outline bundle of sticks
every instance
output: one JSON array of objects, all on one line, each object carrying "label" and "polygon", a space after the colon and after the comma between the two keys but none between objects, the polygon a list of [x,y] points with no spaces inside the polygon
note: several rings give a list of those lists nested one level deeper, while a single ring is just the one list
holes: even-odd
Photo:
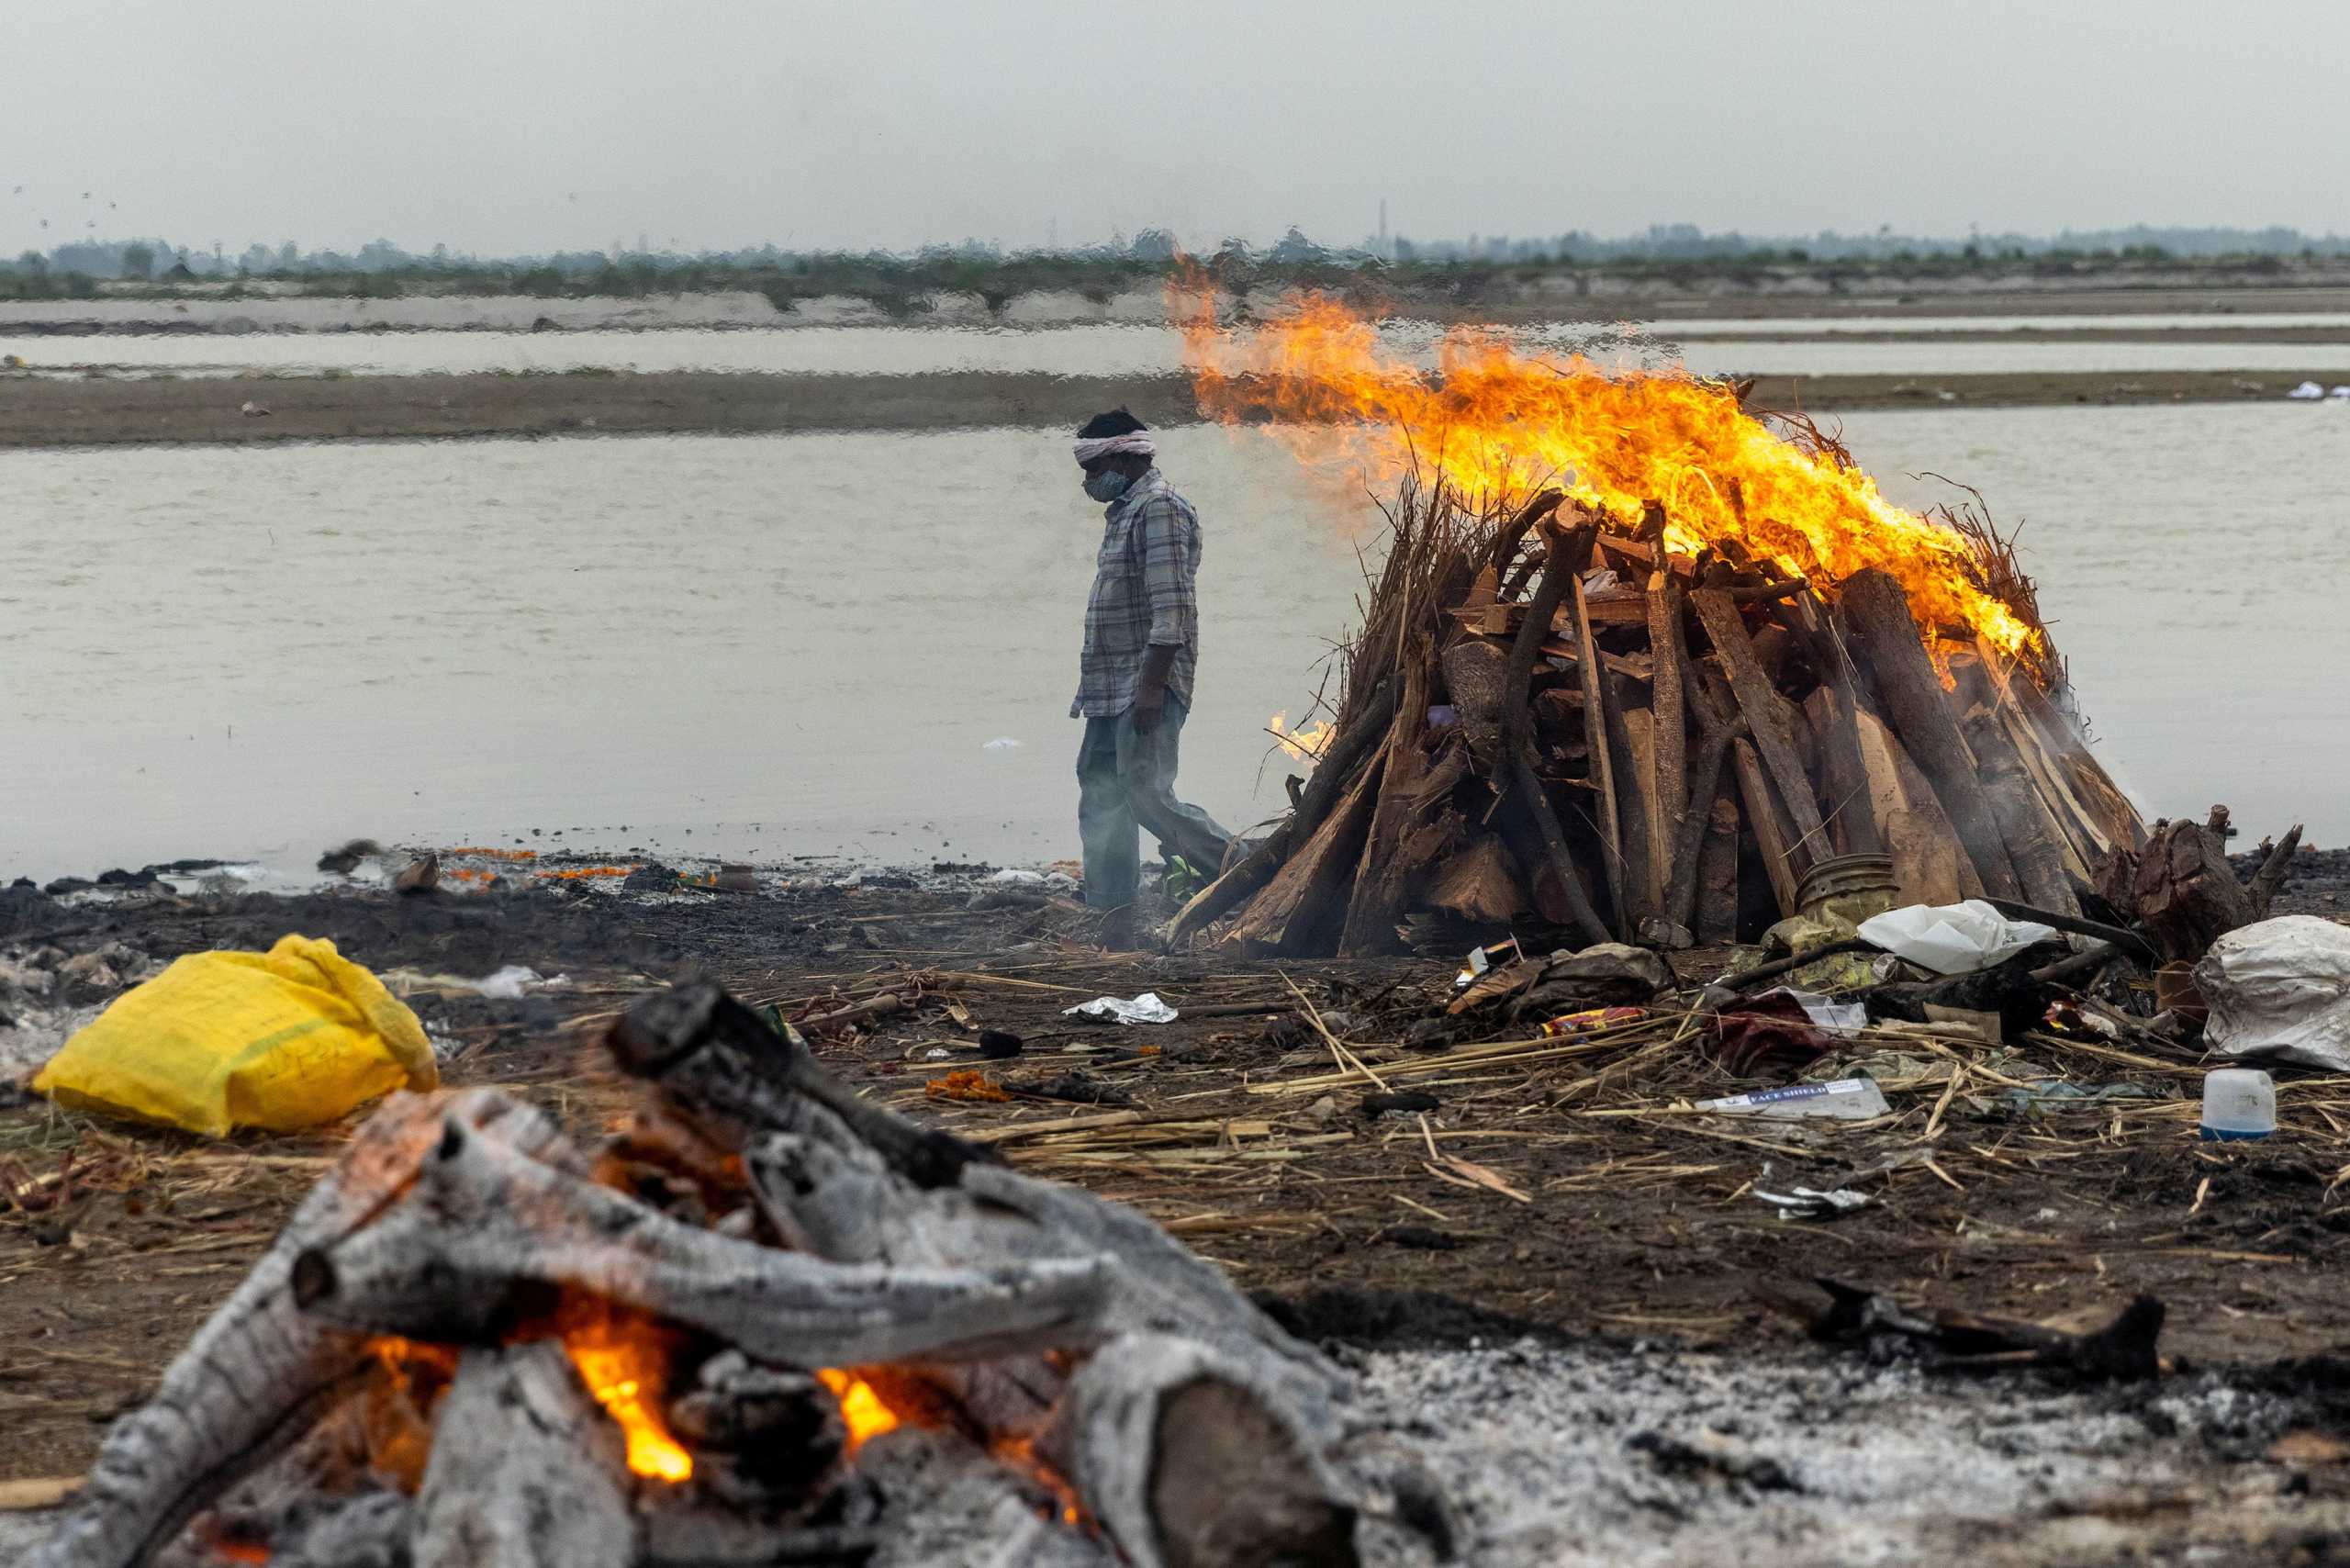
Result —
[{"label": "bundle of sticks", "polygon": [[1651,501],[1639,519],[1606,516],[1550,488],[1523,503],[1475,502],[1445,487],[1407,483],[1388,514],[1393,538],[1346,661],[1332,735],[1289,816],[1186,905],[1169,933],[1179,942],[1223,920],[1222,939],[1291,957],[1389,951],[1407,943],[1416,919],[1444,915],[1483,929],[1545,922],[1568,937],[1673,946],[1745,936],[1796,908],[1797,883],[1823,859],[1864,852],[1889,855],[1901,902],[1944,903],[1984,895],[2069,913],[2108,857],[2143,840],[2137,812],[2087,750],[2026,579],[1998,534],[1972,511],[1944,514],[1965,541],[1978,582],[2035,629],[2041,646],[2019,663],[1967,628],[1919,624],[1901,583],[1875,566],[1828,583],[1722,539],[1693,555],[1670,547],[1665,509]]}]

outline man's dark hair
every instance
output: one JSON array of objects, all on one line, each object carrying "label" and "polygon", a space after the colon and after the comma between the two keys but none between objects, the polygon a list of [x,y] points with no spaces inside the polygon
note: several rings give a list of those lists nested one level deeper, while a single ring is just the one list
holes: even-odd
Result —
[{"label": "man's dark hair", "polygon": [[1098,414],[1087,421],[1076,433],[1080,440],[1097,440],[1114,437],[1147,429],[1147,425],[1123,406],[1115,409]]}]

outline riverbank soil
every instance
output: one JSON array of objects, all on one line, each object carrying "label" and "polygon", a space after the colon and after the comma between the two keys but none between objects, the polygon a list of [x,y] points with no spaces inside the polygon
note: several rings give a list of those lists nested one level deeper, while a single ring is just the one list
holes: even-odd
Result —
[{"label": "riverbank soil", "polygon": [[[2018,1043],[2000,1074],[2136,1086],[2143,1096],[2009,1105],[1997,1080],[1863,1042],[1849,1050],[1885,1086],[1894,1114],[1878,1124],[1764,1124],[1689,1114],[1690,1099],[1746,1090],[1672,1026],[1635,1046],[1534,1040],[1516,1051],[1409,1050],[1397,1042],[1450,995],[1454,957],[1279,964],[1209,954],[1102,953],[1090,914],[1051,891],[960,868],[834,880],[770,869],[755,891],[618,890],[614,868],[547,866],[480,891],[408,897],[357,889],[290,898],[176,896],[161,887],[50,897],[22,887],[0,898],[0,955],[47,973],[92,953],[69,999],[88,1005],[181,953],[266,946],[288,932],[329,937],[408,997],[437,1040],[450,1086],[496,1085],[537,1103],[592,1138],[624,1101],[596,1047],[599,1029],[636,994],[694,975],[801,1017],[820,1058],[862,1094],[989,1144],[1019,1167],[1136,1204],[1317,1336],[1361,1345],[1503,1340],[1529,1327],[1553,1343],[1631,1344],[1630,1356],[1701,1352],[1733,1367],[1805,1358],[1830,1368],[1859,1351],[1810,1346],[1801,1318],[1825,1276],[1933,1305],[2022,1318],[2103,1322],[2142,1294],[2164,1302],[2173,1377],[2199,1366],[2255,1404],[2278,1388],[2350,1418],[2350,1375],[2328,1357],[2350,1343],[2341,1270],[2350,1259],[2350,1081],[2287,1073],[2280,1134],[2257,1144],[2198,1142],[2195,1065]],[[18,1092],[1,1103],[0,1324],[0,1480],[80,1474],[110,1418],[139,1403],[164,1364],[243,1273],[349,1133],[204,1139],[74,1115]],[[2350,885],[2350,854],[2311,855],[2278,910],[2336,913]],[[1864,1190],[1871,1204],[1836,1222],[1783,1219],[1755,1193],[1797,1186]],[[1180,1010],[1172,1025],[1125,1027],[1066,1016],[1078,1002],[1147,991]],[[458,984],[512,964],[563,980],[496,1001]],[[2150,1503],[2129,1540],[2187,1539],[2189,1506]],[[1428,1108],[1378,1111],[1380,1086],[1433,1096]],[[1719,973],[1724,953],[1677,955],[1684,980]],[[979,1030],[1020,1037],[1017,1056],[982,1057]],[[2023,1398],[2045,1375],[2008,1372]],[[1360,1051],[1344,1062],[1323,1027]]]}]

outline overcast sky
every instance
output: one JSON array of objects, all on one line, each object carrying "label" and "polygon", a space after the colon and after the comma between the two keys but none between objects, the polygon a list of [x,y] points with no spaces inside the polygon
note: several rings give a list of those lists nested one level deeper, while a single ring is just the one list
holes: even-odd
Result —
[{"label": "overcast sky", "polygon": [[1262,242],[1294,223],[1326,242],[1360,241],[1387,198],[1394,230],[1418,238],[1630,231],[1670,220],[1756,232],[2028,230],[2180,222],[2350,230],[2350,132],[2341,121],[2350,0],[1658,0],[1588,3],[1259,0],[1256,4],[914,0],[81,0],[8,6],[0,103],[0,253],[89,236],[351,248],[371,237],[494,253],[633,244],[900,247],[972,237],[1069,244],[1163,224],[1196,244],[1232,232]]}]

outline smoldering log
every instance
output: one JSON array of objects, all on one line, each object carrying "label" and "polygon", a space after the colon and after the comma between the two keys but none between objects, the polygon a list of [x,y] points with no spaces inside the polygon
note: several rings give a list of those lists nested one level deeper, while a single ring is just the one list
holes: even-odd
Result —
[{"label": "smoldering log", "polygon": [[[951,1405],[995,1441],[1051,1441],[1057,1463],[1133,1562],[1206,1564],[1265,1560],[1215,1555],[1212,1541],[1181,1545],[1195,1522],[1165,1512],[1174,1497],[1135,1477],[1203,1475],[1225,1464],[1265,1474],[1263,1499],[1225,1500],[1229,1518],[1257,1522],[1241,1539],[1290,1539],[1295,1520],[1351,1520],[1352,1510],[1322,1455],[1343,1439],[1346,1378],[1318,1354],[1287,1336],[1214,1271],[1137,1212],[1085,1193],[976,1160],[960,1167],[954,1183],[919,1187],[826,1106],[798,1098],[765,1102],[766,1125],[747,1132],[741,1149],[761,1207],[781,1236],[809,1254],[843,1267],[990,1274],[1069,1260],[1114,1260],[1095,1319],[1117,1341],[1078,1361],[1073,1388],[1068,1358],[1030,1355],[915,1369],[951,1394]],[[706,1052],[732,1053],[723,1028],[711,1025],[734,1005],[723,1001],[688,1007],[638,1007],[620,1026],[638,1038],[628,1060],[666,1059],[677,1072]],[[1140,1377],[1156,1401],[1203,1380],[1223,1391],[1214,1403],[1231,1415],[1213,1432],[1154,1427],[1142,1446],[1125,1455]],[[645,1040],[686,1019],[702,1036]]]},{"label": "smoldering log", "polygon": [[344,1328],[462,1344],[487,1339],[538,1289],[573,1289],[699,1329],[763,1359],[804,1365],[846,1365],[913,1357],[965,1358],[1088,1343],[1107,1280],[1100,1260],[1052,1260],[981,1271],[840,1266],[681,1224],[621,1194],[520,1153],[452,1118],[408,1191],[347,1236],[304,1249],[293,1267],[294,1295],[307,1313]]},{"label": "smoldering log", "polygon": [[489,1091],[436,1097],[396,1093],[365,1123],[339,1163],[297,1207],[275,1242],[167,1369],[151,1400],[110,1428],[86,1483],[55,1531],[28,1559],[27,1568],[130,1568],[146,1561],[225,1488],[290,1444],[358,1381],[369,1362],[361,1338],[329,1327],[302,1310],[292,1282],[297,1260],[310,1249],[345,1234],[408,1182],[450,1123],[477,1129],[497,1126],[520,1151],[550,1158],[561,1138],[545,1117]]},{"label": "smoldering log", "polygon": [[638,1559],[638,1527],[629,1504],[624,1450],[620,1434],[592,1398],[559,1344],[537,1343],[467,1350],[437,1414],[433,1448],[418,1502],[414,1553],[417,1568],[632,1568]]},{"label": "smoldering log", "polygon": [[1113,1341],[1079,1371],[1039,1446],[1085,1498],[1106,1532],[1137,1568],[1250,1568],[1276,1562],[1305,1568],[1354,1568],[1356,1508],[1339,1500],[1339,1483],[1249,1380],[1248,1370],[1225,1361],[1197,1341],[1160,1335],[1134,1335]]}]

